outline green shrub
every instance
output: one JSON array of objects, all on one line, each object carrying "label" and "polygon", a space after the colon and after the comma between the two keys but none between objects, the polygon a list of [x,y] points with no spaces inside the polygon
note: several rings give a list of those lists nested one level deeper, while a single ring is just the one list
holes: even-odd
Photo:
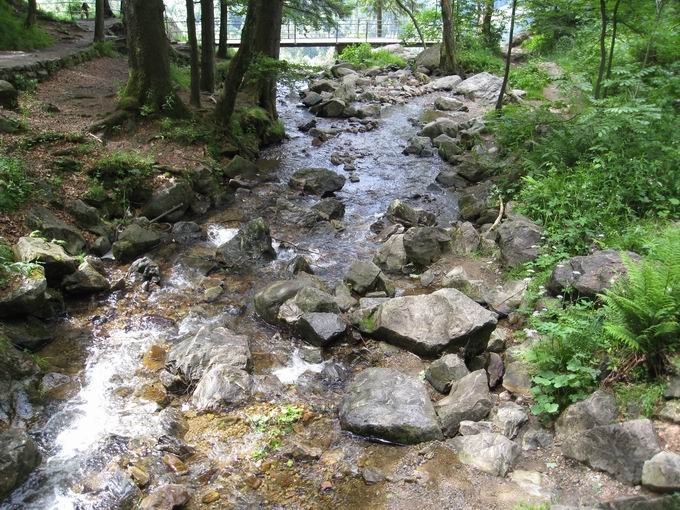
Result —
[{"label": "green shrub", "polygon": [[384,49],[374,51],[370,44],[366,43],[348,46],[339,54],[339,59],[359,67],[367,67],[382,66],[394,64],[404,68],[407,62],[402,58]]},{"label": "green shrub", "polygon": [[527,91],[527,99],[539,99],[543,97],[542,91],[551,81],[550,75],[536,62],[529,62],[527,64],[511,68],[509,79],[510,87]]},{"label": "green shrub", "polygon": [[618,406],[624,417],[634,419],[641,415],[650,418],[654,416],[659,409],[660,405],[663,400],[663,396],[667,386],[665,382],[657,381],[650,383],[617,383],[613,387]]},{"label": "green shrub", "polygon": [[0,212],[8,212],[14,210],[25,203],[29,198],[33,188],[33,184],[26,174],[25,166],[21,160],[3,155],[0,155]]},{"label": "green shrub", "polygon": [[44,47],[50,45],[52,41],[51,37],[38,26],[34,26],[30,28],[25,27],[25,13],[16,13],[12,7],[7,2],[3,1],[0,4],[0,50],[31,50]]},{"label": "green shrub", "polygon": [[474,74],[482,72],[486,72],[498,74],[502,73],[504,68],[504,62],[496,52],[477,41],[470,44],[462,44],[457,56],[460,71],[464,74]]},{"label": "green shrub", "polygon": [[149,197],[150,191],[144,184],[153,173],[153,160],[145,157],[136,152],[116,152],[97,161],[91,168],[89,173],[107,189],[112,190],[115,196],[119,198],[125,207],[130,203],[140,203]]}]

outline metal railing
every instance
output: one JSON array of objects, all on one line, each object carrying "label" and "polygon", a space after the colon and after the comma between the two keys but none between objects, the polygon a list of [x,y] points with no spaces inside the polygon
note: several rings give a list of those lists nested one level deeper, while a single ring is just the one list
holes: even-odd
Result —
[{"label": "metal railing", "polygon": [[[37,0],[37,5],[40,10],[50,13],[58,18],[70,20],[89,19],[94,19],[95,13],[95,0]],[[115,16],[120,16],[121,0],[109,0],[109,4]],[[88,6],[87,10],[82,9],[83,4]]]}]

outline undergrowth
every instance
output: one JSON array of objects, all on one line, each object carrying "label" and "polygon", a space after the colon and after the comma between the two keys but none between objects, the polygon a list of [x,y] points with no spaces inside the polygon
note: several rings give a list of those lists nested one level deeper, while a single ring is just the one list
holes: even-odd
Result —
[{"label": "undergrowth", "polygon": [[0,212],[9,212],[16,209],[28,201],[31,195],[33,188],[33,184],[27,174],[24,163],[18,158],[11,157],[0,154]]},{"label": "undergrowth", "polygon": [[9,50],[31,50],[49,46],[52,42],[52,38],[43,30],[39,26],[35,25],[29,28],[25,27],[25,14],[23,11],[17,13],[11,5],[4,1],[0,3],[0,50],[4,51]]},{"label": "undergrowth", "polygon": [[351,45],[346,47],[339,56],[340,60],[351,64],[360,68],[373,67],[380,67],[393,64],[402,67],[406,67],[406,61],[402,58],[384,49],[374,50],[369,43],[361,43],[363,44]]}]

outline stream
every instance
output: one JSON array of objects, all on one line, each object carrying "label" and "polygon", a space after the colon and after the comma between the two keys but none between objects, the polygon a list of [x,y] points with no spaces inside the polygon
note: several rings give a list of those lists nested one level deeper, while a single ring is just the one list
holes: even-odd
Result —
[{"label": "stream", "polygon": [[[86,300],[70,303],[69,316],[59,328],[59,338],[41,352],[58,371],[72,377],[65,394],[32,411],[39,417],[31,432],[43,450],[43,463],[0,509],[62,509],[115,508],[122,488],[100,474],[126,457],[149,455],[158,437],[164,434],[162,406],[147,395],[155,380],[142,364],[142,357],[154,345],[172,344],[203,327],[223,325],[250,338],[254,370],[263,403],[294,399],[324,412],[329,435],[346,450],[347,456],[357,458],[371,444],[339,433],[335,409],[340,397],[337,386],[324,384],[320,373],[332,362],[345,369],[366,362],[367,353],[341,344],[324,353],[324,361],[311,363],[301,358],[302,343],[257,319],[252,306],[252,295],[273,280],[286,278],[286,265],[295,255],[307,256],[316,274],[333,289],[353,260],[371,258],[376,247],[370,227],[396,197],[435,213],[444,227],[457,218],[456,197],[434,184],[435,175],[447,165],[438,157],[405,156],[401,152],[406,141],[418,130],[408,119],[417,118],[432,102],[432,95],[417,97],[404,104],[384,107],[378,129],[362,133],[343,133],[314,148],[310,137],[296,128],[315,117],[297,105],[297,96],[281,94],[279,111],[290,139],[261,153],[261,165],[276,172],[276,181],[260,185],[250,193],[238,191],[234,203],[222,211],[212,212],[199,222],[206,238],[190,244],[165,246],[148,255],[161,266],[161,285],[146,293],[139,285],[112,293],[102,301]],[[325,222],[305,231],[279,221],[273,206],[282,195],[295,204],[308,208],[316,199],[297,194],[286,186],[291,173],[303,167],[327,167],[346,174],[341,167],[329,163],[334,151],[354,155],[359,182],[348,182],[337,196],[345,205],[344,229],[339,231]],[[225,294],[215,304],[201,301],[202,260],[219,245],[235,235],[241,223],[262,215],[271,227],[278,259],[247,273],[224,276]],[[189,462],[193,486],[207,463],[221,465],[246,450],[253,437],[246,434],[227,444],[215,441],[206,433],[198,447],[200,462]],[[307,487],[314,475],[307,473],[302,481],[280,481],[281,487],[297,487],[301,502],[315,497]],[[371,498],[350,485],[334,504],[351,507],[355,498]],[[252,492],[236,495],[236,507],[268,505]],[[347,121],[317,119],[317,127],[346,127]],[[400,293],[415,285],[406,277],[396,285]],[[111,264],[112,280],[125,274]],[[190,411],[189,405],[180,398],[181,410]],[[271,507],[288,505],[269,500]],[[421,367],[415,359],[413,371]]]}]

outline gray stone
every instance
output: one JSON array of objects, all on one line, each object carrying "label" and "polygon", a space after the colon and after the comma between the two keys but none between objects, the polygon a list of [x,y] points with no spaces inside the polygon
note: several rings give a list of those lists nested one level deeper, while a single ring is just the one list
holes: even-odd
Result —
[{"label": "gray stone", "polygon": [[489,352],[499,353],[505,350],[507,338],[508,334],[506,330],[501,329],[497,329],[492,333],[487,349]]},{"label": "gray stone", "polygon": [[507,316],[519,309],[522,303],[523,298],[528,287],[529,279],[512,281],[500,285],[496,288],[484,293],[484,301],[488,304],[490,308],[498,314],[503,317]]},{"label": "gray stone", "polygon": [[480,421],[488,415],[493,405],[489,391],[486,372],[482,370],[477,370],[452,383],[449,395],[443,399],[435,403],[435,408],[445,435],[452,437],[458,433],[461,421]]},{"label": "gray stone", "polygon": [[667,402],[659,413],[659,418],[663,420],[669,421],[680,425],[680,400],[673,400],[668,402]]},{"label": "gray stone", "polygon": [[459,425],[459,434],[464,436],[475,435],[482,433],[492,433],[492,423],[488,421],[476,421],[462,420]]},{"label": "gray stone", "polygon": [[4,498],[8,494],[26,480],[29,475],[40,463],[41,457],[37,447],[31,438],[24,431],[13,429],[0,432],[0,498]]},{"label": "gray stone", "polygon": [[460,123],[446,118],[440,118],[425,125],[419,133],[419,136],[424,136],[434,140],[436,138],[443,134],[455,139],[457,136],[460,129]]},{"label": "gray stone", "polygon": [[4,80],[0,80],[0,107],[8,109],[14,109],[18,107],[18,92],[12,84]]},{"label": "gray stone", "polygon": [[449,271],[442,279],[442,287],[447,288],[453,288],[458,290],[470,298],[479,303],[484,303],[484,298],[483,296],[485,288],[483,281],[471,278],[462,266],[456,266]]},{"label": "gray stone", "polygon": [[[436,138],[434,142],[438,149],[439,156],[444,160],[453,164],[457,163],[458,156],[465,150],[463,146],[461,146],[458,140],[443,134]],[[456,175],[459,175],[458,168],[456,168]]]},{"label": "gray stone", "polygon": [[461,94],[472,100],[489,103],[496,102],[499,96],[502,83],[502,79],[487,72],[483,72],[470,77],[458,84],[455,90],[456,94]]},{"label": "gray stone", "polygon": [[542,230],[539,226],[527,219],[512,219],[504,222],[498,227],[499,243],[502,261],[505,266],[514,268],[526,262],[534,260],[539,255],[539,246],[541,242]]},{"label": "gray stone", "polygon": [[[647,498],[644,496],[628,496],[619,498],[602,503],[597,506],[597,510],[677,510],[680,499],[677,495],[666,495],[657,497]],[[576,510],[582,510],[580,508]]]},{"label": "gray stone", "polygon": [[346,312],[353,307],[357,305],[358,301],[352,296],[349,288],[343,283],[339,283],[335,289],[335,299],[338,306],[342,312]]},{"label": "gray stone", "polygon": [[500,383],[503,378],[505,371],[505,366],[503,361],[500,355],[494,352],[488,352],[488,360],[486,365],[486,369],[489,379],[489,387],[494,388]]},{"label": "gray stone", "polygon": [[321,200],[312,206],[312,209],[316,211],[325,220],[338,219],[336,220],[342,219],[345,213],[345,207],[342,202],[335,198],[326,198]]},{"label": "gray stone", "polygon": [[[451,75],[449,76],[445,76],[434,80],[429,83],[428,88],[435,90],[444,90],[448,91],[455,90],[459,84],[463,81],[461,77],[457,75]],[[439,108],[438,109],[444,110],[447,108]],[[435,105],[436,107],[436,100]]]},{"label": "gray stone", "polygon": [[358,326],[360,330],[375,337],[405,348],[419,355],[432,356],[461,347],[469,358],[484,351],[490,335],[496,324],[495,316],[460,292],[454,289],[441,289],[431,294],[425,295],[407,296],[391,299],[370,310]]},{"label": "gray stone", "polygon": [[43,307],[45,303],[45,295],[47,288],[47,282],[45,277],[43,268],[37,267],[28,274],[17,274],[10,278],[9,282],[0,295],[0,317],[8,317],[13,318],[28,315],[33,315],[40,316],[39,312]]},{"label": "gray stone", "polygon": [[254,303],[255,309],[259,316],[267,322],[273,324],[277,324],[279,310],[282,304],[296,295],[302,289],[309,286],[318,288],[320,286],[310,277],[305,277],[303,272],[296,279],[277,281],[269,285],[257,293],[254,297]]},{"label": "gray stone", "polygon": [[618,416],[618,411],[615,399],[613,395],[599,389],[586,399],[572,404],[563,411],[555,423],[555,430],[558,437],[563,438],[592,428],[598,426],[605,426],[614,422]]},{"label": "gray stone", "polygon": [[58,285],[64,277],[76,271],[78,264],[77,260],[66,253],[64,249],[59,244],[47,242],[43,239],[35,237],[21,237],[16,244],[13,249],[15,260],[20,262],[41,264],[45,269],[45,275],[50,285]]},{"label": "gray stone", "polygon": [[117,241],[113,243],[112,249],[115,259],[123,263],[128,263],[144,253],[153,249],[160,245],[163,239],[162,235],[156,231],[144,228],[136,224],[131,224],[120,234]]},{"label": "gray stone", "polygon": [[468,109],[463,102],[458,99],[451,97],[446,97],[442,96],[435,99],[434,105],[438,110],[449,111],[467,111]]},{"label": "gray stone", "polygon": [[394,273],[401,272],[402,267],[408,263],[403,240],[403,234],[394,234],[376,251],[373,262],[385,271]]},{"label": "gray stone", "polygon": [[391,281],[387,279],[378,266],[369,261],[357,261],[350,266],[344,278],[344,281],[350,289],[358,294],[363,295],[375,291],[382,291],[389,295],[394,295],[395,291],[394,287]]},{"label": "gray stone", "polygon": [[466,366],[464,360],[455,354],[446,354],[429,365],[425,372],[425,377],[436,390],[445,394],[450,390],[452,382],[457,381],[470,373]]},{"label": "gray stone", "polygon": [[483,432],[476,435],[460,436],[447,440],[448,444],[458,456],[461,463],[471,465],[484,472],[497,476],[504,477],[514,465],[520,453],[520,447],[501,434]]},{"label": "gray stone", "polygon": [[366,105],[362,105],[358,106],[356,112],[356,116],[361,119],[372,118],[376,118],[380,117],[381,113],[381,108],[380,104],[370,104]]},{"label": "gray stone", "polygon": [[332,194],[342,189],[346,181],[345,177],[331,170],[323,168],[306,168],[297,171],[293,174],[290,180],[290,186],[301,189],[306,192],[324,197]]},{"label": "gray stone", "polygon": [[108,279],[102,274],[89,262],[85,260],[78,268],[76,272],[63,279],[62,286],[63,290],[68,294],[77,295],[82,295],[95,293],[109,290],[110,286]]},{"label": "gray stone", "polygon": [[26,221],[27,226],[33,230],[40,231],[41,236],[49,240],[54,239],[63,241],[66,252],[72,255],[76,255],[81,253],[85,250],[86,242],[81,233],[73,226],[68,224],[56,216],[49,210],[41,206],[36,206],[28,211]]},{"label": "gray stone", "polygon": [[524,361],[512,361],[506,364],[504,377],[503,378],[503,387],[512,393],[524,396],[532,396],[530,391],[532,384],[531,377],[529,371],[529,367]]},{"label": "gray stone", "polygon": [[297,334],[305,340],[314,345],[321,346],[326,346],[345,335],[347,326],[339,315],[333,313],[319,312],[309,312],[303,314],[295,324],[294,329]]},{"label": "gray stone", "polygon": [[389,368],[368,368],[356,376],[348,386],[339,408],[340,423],[343,429],[361,435],[402,444],[413,444],[442,438],[435,412],[426,390],[421,381]]},{"label": "gray stone", "polygon": [[252,378],[246,371],[226,364],[213,363],[203,375],[197,385],[192,397],[192,403],[198,410],[203,411],[209,410],[216,411],[228,406],[244,402],[250,395],[252,383]]},{"label": "gray stone", "polygon": [[619,481],[633,485],[641,482],[643,464],[660,451],[658,440],[651,421],[644,419],[640,419],[604,426],[597,426],[584,431],[567,436],[562,443],[562,452],[565,456],[585,463],[592,468],[607,472]]},{"label": "gray stone", "polygon": [[444,230],[436,227],[415,227],[406,231],[403,238],[404,247],[408,261],[413,263],[419,267],[425,267],[438,260],[449,247],[450,238]]},{"label": "gray stone", "polygon": [[680,376],[672,376],[669,380],[668,385],[664,393],[664,398],[669,399],[680,399]]},{"label": "gray stone", "polygon": [[334,92],[339,85],[335,82],[330,80],[318,80],[310,83],[309,90],[320,94],[323,92]]},{"label": "gray stone", "polygon": [[553,436],[543,428],[538,427],[526,430],[522,437],[522,449],[527,451],[536,450],[540,448],[546,448],[552,444],[553,440]]},{"label": "gray stone", "polygon": [[173,225],[171,230],[172,238],[176,243],[183,244],[192,244],[199,241],[204,240],[205,236],[201,230],[201,226],[194,222],[180,221]]},{"label": "gray stone", "polygon": [[0,323],[0,337],[4,337],[14,345],[22,349],[35,350],[42,345],[49,342],[54,339],[55,335],[54,327],[34,317],[28,317],[18,320],[10,320]]},{"label": "gray stone", "polygon": [[66,203],[66,210],[75,220],[78,225],[84,228],[94,227],[100,224],[101,222],[100,216],[98,210],[94,207],[88,205],[81,200],[77,199]]},{"label": "gray stone", "polygon": [[431,156],[433,153],[431,145],[431,139],[425,136],[414,136],[409,139],[406,147],[403,152],[404,154],[409,155],[409,154],[423,156]]},{"label": "gray stone", "polygon": [[514,439],[517,435],[521,427],[528,419],[528,414],[523,407],[513,402],[505,402],[498,407],[494,415],[492,422],[496,430],[510,439]]},{"label": "gray stone", "polygon": [[441,44],[436,44],[424,49],[424,50],[416,56],[415,63],[416,67],[423,67],[428,69],[432,71],[433,70],[439,68],[440,58],[440,52]]},{"label": "gray stone", "polygon": [[305,106],[310,107],[314,106],[322,102],[322,97],[319,93],[309,90],[305,95],[302,100],[302,102]]},{"label": "gray stone", "polygon": [[189,501],[191,494],[186,486],[176,484],[164,484],[152,490],[149,495],[142,499],[139,505],[139,510],[172,510],[176,508],[180,508]]},{"label": "gray stone", "polygon": [[400,224],[407,228],[419,226],[433,226],[436,222],[436,216],[431,212],[421,209],[417,209],[412,207],[398,199],[394,199],[389,205],[385,215],[391,222]]},{"label": "gray stone", "polygon": [[243,156],[236,155],[227,165],[224,169],[224,176],[231,179],[239,178],[249,181],[260,181],[259,170],[256,164],[249,160],[242,157]]},{"label": "gray stone", "polygon": [[201,328],[195,335],[182,341],[171,349],[167,355],[166,366],[170,372],[179,374],[188,382],[195,382],[201,379],[210,365],[224,365],[243,370],[250,370],[252,363],[248,337],[241,335],[237,335],[225,328],[221,327],[210,329],[206,326]]},{"label": "gray stone", "polygon": [[[310,111],[321,117],[334,118],[342,117],[348,107],[346,101],[341,98],[335,97],[325,101],[324,101],[310,108]],[[343,93],[343,95],[348,95],[348,93]]]},{"label": "gray stone", "polygon": [[680,490],[680,456],[676,453],[668,451],[662,451],[644,463],[642,473],[642,485],[648,488],[656,491],[671,492]]},{"label": "gray stone", "polygon": [[220,264],[230,270],[239,270],[255,262],[262,260],[268,261],[276,258],[276,253],[272,245],[272,240],[268,226],[260,216],[248,222],[232,239],[221,245],[216,250],[215,257]]},{"label": "gray stone", "polygon": [[294,275],[302,272],[310,274],[315,274],[311,266],[311,263],[307,257],[301,255],[297,255],[287,263],[286,270]]},{"label": "gray stone", "polygon": [[278,312],[278,318],[289,324],[295,324],[302,314],[309,312],[321,312],[339,314],[340,310],[336,301],[333,296],[321,290],[314,287],[304,287],[292,298],[283,303]]},{"label": "gray stone", "polygon": [[478,250],[480,243],[480,235],[470,222],[457,222],[452,229],[451,240],[452,252],[461,255],[469,255],[476,252]]},{"label": "gray stone", "polygon": [[582,297],[593,298],[598,294],[610,288],[627,270],[623,258],[627,258],[633,262],[639,261],[641,257],[631,252],[622,253],[615,250],[607,250],[605,251],[598,251],[590,255],[575,257],[566,261],[559,263],[554,270],[547,285],[548,289],[555,295],[567,292],[573,292]]},{"label": "gray stone", "polygon": [[459,203],[460,216],[462,220],[471,221],[478,225],[494,222],[498,214],[498,206],[493,197],[492,190],[492,186],[490,182],[484,182],[469,187],[460,192]]}]

